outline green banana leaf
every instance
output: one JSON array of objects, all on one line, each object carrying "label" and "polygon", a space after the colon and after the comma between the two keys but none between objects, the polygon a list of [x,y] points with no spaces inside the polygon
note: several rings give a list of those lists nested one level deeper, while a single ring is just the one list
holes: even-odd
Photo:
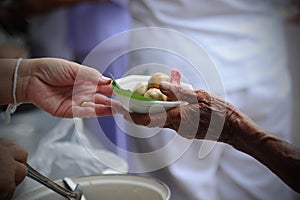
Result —
[{"label": "green banana leaf", "polygon": [[155,101],[155,99],[149,98],[147,98],[136,93],[135,93],[128,89],[129,90],[122,89],[113,78],[112,76],[112,87],[114,91],[115,92],[121,95],[134,99],[145,101]]}]

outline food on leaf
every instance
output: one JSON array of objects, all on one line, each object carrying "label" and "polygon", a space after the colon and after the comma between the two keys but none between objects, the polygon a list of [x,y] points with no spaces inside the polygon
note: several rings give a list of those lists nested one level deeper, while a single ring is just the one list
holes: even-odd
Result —
[{"label": "food on leaf", "polygon": [[133,88],[133,92],[138,94],[142,96],[145,96],[143,95],[147,92],[148,86],[148,84],[146,83],[138,83],[134,89]]},{"label": "food on leaf", "polygon": [[171,83],[180,84],[181,75],[178,69],[172,69],[171,76],[171,78],[166,74],[160,72],[153,74],[150,78],[147,83],[138,83],[133,90],[133,93],[142,96],[146,98],[163,101],[167,101],[168,97],[162,93],[159,89],[159,86],[162,81],[171,82]]},{"label": "food on leaf", "polygon": [[163,81],[170,82],[170,80],[171,80],[169,76],[163,73],[158,72],[158,73],[153,74],[149,80],[148,83],[148,88],[159,88],[160,83]]},{"label": "food on leaf", "polygon": [[144,97],[149,98],[151,98],[157,100],[163,101],[167,101],[167,96],[162,93],[159,89],[155,88],[150,88],[144,95]]}]

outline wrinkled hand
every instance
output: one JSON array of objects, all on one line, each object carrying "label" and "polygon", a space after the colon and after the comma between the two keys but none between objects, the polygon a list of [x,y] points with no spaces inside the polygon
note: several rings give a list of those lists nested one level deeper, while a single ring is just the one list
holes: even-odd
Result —
[{"label": "wrinkled hand", "polygon": [[26,163],[27,161],[27,153],[24,149],[10,141],[5,139],[0,138],[0,199],[2,200],[11,199],[15,190],[16,186],[21,183],[24,179],[27,173]]},{"label": "wrinkled hand", "polygon": [[166,83],[162,83],[160,86],[160,90],[172,101],[178,100],[187,102],[189,104],[178,106],[165,112],[153,114],[142,114],[132,113],[125,115],[125,119],[136,124],[151,127],[161,127],[173,129],[182,136],[189,139],[197,138],[198,139],[207,139],[217,141],[229,142],[231,133],[233,119],[232,118],[235,110],[233,106],[227,103],[223,100],[202,90],[187,90],[178,85]]},{"label": "wrinkled hand", "polygon": [[[67,118],[78,117],[105,116],[114,114],[113,113],[122,113],[124,110],[120,104],[110,98],[109,98],[104,95],[112,95],[111,80],[101,75],[97,70],[61,59],[46,58],[42,59],[35,59],[27,62],[31,62],[26,66],[21,66],[19,75],[21,83],[17,85],[25,85],[25,99],[54,116]],[[21,61],[26,62],[26,60]]]}]

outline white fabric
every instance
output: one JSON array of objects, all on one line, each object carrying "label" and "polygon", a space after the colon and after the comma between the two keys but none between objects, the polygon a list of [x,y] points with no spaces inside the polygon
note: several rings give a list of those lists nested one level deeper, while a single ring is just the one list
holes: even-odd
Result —
[{"label": "white fabric", "polygon": [[[97,144],[97,149],[90,143],[92,139],[87,137],[89,131],[84,127],[82,119],[60,119],[57,123],[48,133],[43,133],[43,138],[35,137],[37,145],[28,162],[31,166],[44,175],[53,180],[57,180],[66,177],[76,178],[78,177],[110,173],[114,174],[126,172],[128,167],[126,162],[115,154],[109,151],[105,150],[101,144]],[[15,197],[20,197],[35,188],[40,186],[40,184],[32,179],[26,178],[18,188],[15,194]]]},{"label": "white fabric", "polygon": [[[290,117],[290,79],[286,67],[286,58],[285,45],[281,22],[276,13],[275,9],[269,1],[253,0],[214,0],[210,1],[200,0],[172,0],[168,1],[154,0],[131,0],[130,5],[134,27],[163,27],[173,29],[185,33],[204,47],[214,62],[221,75],[226,91],[226,99],[247,114],[261,126],[267,130],[289,141]],[[208,155],[201,159],[197,158],[202,141],[195,141],[181,158],[165,168],[146,174],[159,178],[170,186],[173,199],[292,199],[292,191],[265,167],[252,158],[224,144],[218,144]],[[147,50],[133,53],[131,66],[160,61],[169,66],[175,65],[182,71],[189,72],[187,64],[169,55],[162,57],[161,53],[154,50]],[[167,130],[162,130],[153,138],[141,141],[131,141],[134,148],[137,152],[144,152],[153,151],[166,144],[174,137],[174,132]],[[180,142],[156,160],[142,161],[132,159],[130,164],[132,168],[145,168],[148,163],[163,162],[181,145]],[[145,128],[130,126],[128,131],[152,131]],[[145,74],[152,74],[151,70],[145,69]],[[194,79],[194,74],[190,73],[187,78]],[[203,87],[203,84],[195,84],[194,87]],[[187,141],[182,139],[182,145]]]}]

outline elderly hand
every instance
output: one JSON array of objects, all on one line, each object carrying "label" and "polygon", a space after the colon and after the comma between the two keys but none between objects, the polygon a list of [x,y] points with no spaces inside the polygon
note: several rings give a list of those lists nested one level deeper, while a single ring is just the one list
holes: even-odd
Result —
[{"label": "elderly hand", "polygon": [[2,200],[11,199],[15,190],[16,186],[21,183],[24,179],[27,173],[26,163],[27,161],[27,153],[24,149],[10,141],[5,139],[0,138],[0,199]]},{"label": "elderly hand", "polygon": [[34,103],[35,105],[48,112],[52,115],[58,117],[70,118],[75,117],[84,117],[99,116],[112,115],[113,111],[116,113],[121,113],[125,111],[119,103],[105,96],[106,95],[112,95],[112,89],[110,85],[111,80],[101,75],[97,70],[72,62],[61,59],[50,58],[22,60],[18,73],[17,94],[17,101]]},{"label": "elderly hand", "polygon": [[136,124],[151,127],[163,127],[172,129],[176,131],[182,136],[189,139],[197,138],[198,139],[206,139],[225,142],[229,143],[232,135],[235,131],[234,129],[239,126],[234,126],[237,122],[235,117],[237,113],[234,107],[223,100],[202,90],[187,90],[178,85],[163,82],[160,86],[160,90],[171,100],[179,100],[187,102],[189,103],[187,104],[179,106],[165,112],[153,114],[142,114],[132,113],[125,115],[125,119]]}]

